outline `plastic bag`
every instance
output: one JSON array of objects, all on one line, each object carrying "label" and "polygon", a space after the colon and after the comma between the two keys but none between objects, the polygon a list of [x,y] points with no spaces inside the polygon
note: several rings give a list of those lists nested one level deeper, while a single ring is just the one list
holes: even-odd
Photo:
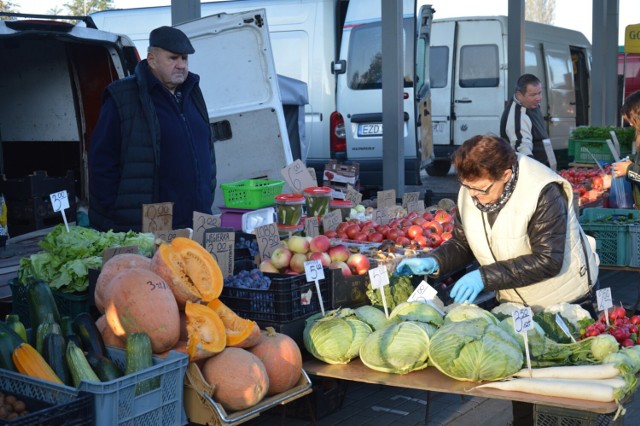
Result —
[{"label": "plastic bag", "polygon": [[630,209],[634,209],[633,201],[633,197],[631,183],[624,176],[615,178],[612,173],[611,185],[609,199],[609,204],[611,208]]}]

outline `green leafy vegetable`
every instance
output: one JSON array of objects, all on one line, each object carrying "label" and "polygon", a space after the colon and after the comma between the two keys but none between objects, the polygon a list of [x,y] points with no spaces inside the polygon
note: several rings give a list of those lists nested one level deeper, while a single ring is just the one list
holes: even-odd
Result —
[{"label": "green leafy vegetable", "polygon": [[359,354],[363,364],[374,370],[388,373],[403,374],[426,368],[429,349],[429,338],[426,331],[418,324],[412,321],[406,321],[393,324],[376,331],[367,336],[360,348]]},{"label": "green leafy vegetable", "polygon": [[[399,304],[406,301],[415,289],[408,276],[402,276],[390,275],[389,280],[389,285],[383,286],[388,310],[391,311]],[[382,297],[379,289],[373,289],[369,282],[366,293],[372,305],[381,308],[383,307]]]}]

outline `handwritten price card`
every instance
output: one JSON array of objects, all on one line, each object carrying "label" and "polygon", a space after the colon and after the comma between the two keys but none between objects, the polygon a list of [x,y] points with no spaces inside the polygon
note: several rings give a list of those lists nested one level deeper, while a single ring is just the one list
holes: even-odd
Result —
[{"label": "handwritten price card", "polygon": [[276,224],[272,223],[267,225],[261,226],[255,229],[255,232],[261,260],[270,259],[272,253],[280,244],[280,239]]},{"label": "handwritten price card", "polygon": [[609,287],[598,290],[596,291],[597,302],[597,307],[598,311],[602,311],[607,310],[613,306],[611,291],[610,287]]},{"label": "handwritten price card", "polygon": [[305,274],[307,282],[311,282],[325,279],[323,267],[320,260],[310,260],[304,262]]},{"label": "handwritten price card", "polygon": [[316,173],[314,168],[312,167],[308,167],[307,169],[311,178],[312,182],[312,185],[310,186],[318,186],[317,181]]},{"label": "handwritten price card", "polygon": [[212,228],[216,228],[221,226],[221,215],[214,215],[193,211],[193,235],[192,239],[197,242],[204,247],[204,234],[207,229]]},{"label": "handwritten price card", "polygon": [[352,187],[353,186],[348,185],[345,194],[345,199],[353,202],[354,206],[354,207],[358,205],[362,202],[363,195]]},{"label": "handwritten price card", "polygon": [[320,235],[319,228],[319,223],[316,217],[308,217],[304,222],[304,230],[305,236],[312,237],[314,237]]},{"label": "handwritten price card", "polygon": [[396,205],[396,193],[394,188],[390,190],[378,191],[377,194],[377,208],[381,210],[382,209],[393,207]]},{"label": "handwritten price card", "polygon": [[169,230],[165,230],[153,232],[155,238],[169,243],[177,237],[182,237],[191,239],[192,235],[192,230],[189,228],[181,228],[183,229]]},{"label": "handwritten price card", "polygon": [[168,231],[172,229],[173,206],[173,202],[164,202],[166,203],[143,204],[142,213],[142,231],[147,232]]},{"label": "handwritten price card", "polygon": [[514,329],[517,333],[521,333],[525,332],[534,328],[533,317],[532,312],[530,307],[526,307],[521,309],[517,309],[512,312],[513,321]]},{"label": "handwritten price card", "polygon": [[204,237],[205,249],[211,254],[218,264],[221,270],[223,277],[226,277],[233,274],[234,268],[234,258],[235,236],[235,232],[217,231],[209,229],[205,231]]},{"label": "handwritten price card", "polygon": [[331,230],[336,230],[337,226],[342,222],[342,216],[340,210],[335,210],[326,214],[322,217],[322,221],[323,227],[325,232]]},{"label": "handwritten price card", "polygon": [[389,223],[391,220],[388,209],[384,208],[379,208],[374,211],[373,217],[374,221],[381,225],[385,225]]},{"label": "handwritten price card", "polygon": [[301,193],[306,188],[316,186],[316,182],[315,175],[312,177],[304,163],[298,159],[280,171],[286,181],[292,190],[297,193]]},{"label": "handwritten price card", "polygon": [[110,247],[103,250],[102,260],[103,264],[114,256],[120,254],[139,254],[139,246],[124,246],[122,247]]},{"label": "handwritten price card", "polygon": [[55,193],[50,194],[50,199],[52,206],[53,212],[60,212],[70,207],[68,197],[67,191],[63,190]]},{"label": "handwritten price card", "polygon": [[409,202],[414,202],[419,201],[419,192],[408,192],[403,194],[402,201],[402,207],[403,207],[408,210],[407,206]]},{"label": "handwritten price card", "polygon": [[389,313],[388,311],[386,298],[383,286],[385,285],[389,285],[389,279],[387,269],[385,265],[381,265],[368,271],[371,283],[373,289],[379,289],[383,303],[384,312],[386,317],[389,318]]},{"label": "handwritten price card", "polygon": [[424,205],[423,201],[419,200],[415,201],[411,201],[407,202],[406,207],[407,212],[416,212],[420,214],[423,213],[424,209]]}]

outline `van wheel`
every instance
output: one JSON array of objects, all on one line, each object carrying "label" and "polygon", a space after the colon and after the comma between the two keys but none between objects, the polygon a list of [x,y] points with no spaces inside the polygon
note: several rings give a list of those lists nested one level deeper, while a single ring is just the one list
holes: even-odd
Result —
[{"label": "van wheel", "polygon": [[451,162],[448,160],[435,160],[427,166],[425,166],[425,170],[429,176],[446,176],[451,168]]}]

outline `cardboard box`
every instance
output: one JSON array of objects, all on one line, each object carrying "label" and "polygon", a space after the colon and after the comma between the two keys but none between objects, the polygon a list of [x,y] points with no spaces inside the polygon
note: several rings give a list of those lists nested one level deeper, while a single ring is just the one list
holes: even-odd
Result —
[{"label": "cardboard box", "polygon": [[339,190],[346,190],[348,184],[349,185],[357,189],[359,181],[359,163],[345,164],[338,164],[336,160],[332,160],[325,165],[325,169],[323,173],[323,186],[330,187]]}]

